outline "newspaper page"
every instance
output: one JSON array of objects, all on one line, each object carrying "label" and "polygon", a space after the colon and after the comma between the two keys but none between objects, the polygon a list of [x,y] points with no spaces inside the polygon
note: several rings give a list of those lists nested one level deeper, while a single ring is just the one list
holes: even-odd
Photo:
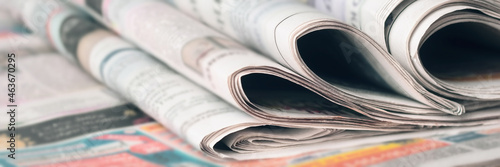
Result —
[{"label": "newspaper page", "polygon": [[[300,157],[305,157],[305,154],[301,155],[270,159],[224,162],[211,159],[198,150],[192,147],[182,139],[169,130],[157,123],[149,123],[108,130],[103,130],[91,134],[78,136],[71,139],[23,149],[18,155],[18,160],[12,160],[6,159],[2,156],[0,159],[0,165],[7,166],[51,166],[56,167],[61,166],[226,166],[237,167],[260,166],[264,167],[269,166],[285,166]],[[0,154],[7,153],[2,150]]]},{"label": "newspaper page", "polygon": [[[3,155],[0,160],[0,165],[5,166],[50,166],[54,167],[71,166],[145,166],[149,167],[170,166],[218,166],[196,156],[196,154],[192,155],[179,148],[179,144],[171,145],[153,136],[150,130],[154,124],[146,124],[110,130],[102,130],[96,133],[81,136],[62,141],[19,150],[16,159],[6,159]],[[165,132],[169,132],[162,129],[155,129]],[[2,154],[5,152],[2,148]]]},{"label": "newspaper page", "polygon": [[[22,149],[29,147],[55,142],[71,138],[77,136],[97,132],[103,130],[129,126],[152,121],[152,119],[135,106],[132,104],[128,103],[120,105],[78,113],[71,113],[66,116],[61,116],[59,115],[55,118],[32,124],[16,124],[15,129],[15,149]],[[0,133],[0,138],[3,141],[10,141],[10,131],[2,130]],[[2,148],[10,148],[10,142],[2,142]],[[18,114],[25,114],[24,111],[19,110]],[[22,121],[21,117],[16,119]],[[43,118],[41,115],[39,118]]]},{"label": "newspaper page", "polygon": [[[127,126],[140,123],[148,122],[152,120],[139,109],[133,105],[124,101],[112,92],[96,82],[86,74],[57,53],[47,53],[36,55],[23,55],[16,57],[16,90],[13,100],[7,99],[8,95],[1,98],[2,110],[6,111],[0,120],[2,127],[0,131],[1,146],[2,150],[9,150],[5,157],[15,159],[19,149],[55,142],[73,137],[102,130]],[[7,68],[1,67],[0,75],[7,76]],[[2,80],[0,84],[7,85],[6,80]]]},{"label": "newspaper page", "polygon": [[[421,83],[428,89],[447,97],[469,101],[473,100],[482,101],[494,101],[500,99],[499,88],[500,81],[498,77],[499,71],[497,65],[500,61],[497,56],[499,51],[498,38],[500,34],[500,5],[498,1],[462,0],[386,0],[382,1],[354,0],[309,0],[309,4],[321,10],[329,13],[346,23],[357,27],[375,39],[380,44],[386,47],[398,61]],[[483,107],[475,107],[466,106],[468,110],[490,107],[487,102]]]},{"label": "newspaper page", "polygon": [[499,141],[500,143],[500,127],[496,124],[495,126],[477,127],[451,130],[428,137],[416,137],[412,139],[391,141],[370,146],[359,147],[355,149],[347,149],[321,153],[312,154],[305,160],[296,161],[292,166],[296,167],[315,166],[382,166],[386,167],[397,166],[440,166],[444,167],[453,166],[497,166],[500,158],[499,152],[500,148]]},{"label": "newspaper page", "polygon": [[[222,101],[218,98],[190,82],[158,62],[145,53],[91,21],[88,17],[77,12],[63,8],[59,8],[60,13],[47,20],[49,25],[58,28],[47,30],[61,33],[51,37],[56,46],[64,46],[64,52],[73,54],[86,70],[115,90],[132,101],[154,118],[174,131],[195,146],[199,145],[204,137],[213,132],[224,128],[246,122],[248,126],[262,124]],[[216,121],[225,118],[232,118],[226,121]],[[57,31],[63,29],[67,31]]]},{"label": "newspaper page", "polygon": [[[156,123],[150,123],[109,130],[104,130],[62,141],[28,148],[19,151],[18,160],[6,159],[4,156],[0,157],[0,165],[7,166],[96,166],[110,165],[119,166],[163,166],[168,165],[173,166],[177,165],[192,166],[230,166],[234,167],[253,166],[286,166],[295,167],[316,166],[320,167],[327,166],[455,166],[496,166],[500,157],[497,153],[500,148],[499,144],[500,127],[496,126],[480,127],[464,129],[458,129],[446,132],[440,132],[428,137],[416,137],[404,140],[394,140],[370,145],[330,150],[280,158],[257,160],[223,162],[210,159],[191,147],[187,143],[164,127]],[[8,152],[1,150],[0,155]]]},{"label": "newspaper page", "polygon": [[339,20],[345,23],[353,26],[361,30],[371,37],[384,47],[387,46],[386,39],[386,35],[390,29],[393,19],[395,19],[406,6],[414,2],[416,0],[384,0],[380,1],[350,0],[308,0],[307,3],[321,11],[327,12]]},{"label": "newspaper page", "polygon": [[[113,92],[98,83],[84,72],[77,68],[70,62],[57,53],[48,53],[37,55],[21,55],[17,57],[16,76],[23,79],[18,79],[16,84],[18,88],[16,91],[16,103],[23,104],[18,106],[18,109],[23,111],[16,114],[16,125],[21,126],[36,123],[63,116],[92,111],[127,104],[124,100]],[[8,95],[0,97],[3,110],[7,110]],[[2,76],[7,76],[7,68],[1,68],[0,72]],[[4,125],[8,124],[8,119],[1,119],[0,123]],[[0,80],[0,84],[7,85],[7,80]]]}]

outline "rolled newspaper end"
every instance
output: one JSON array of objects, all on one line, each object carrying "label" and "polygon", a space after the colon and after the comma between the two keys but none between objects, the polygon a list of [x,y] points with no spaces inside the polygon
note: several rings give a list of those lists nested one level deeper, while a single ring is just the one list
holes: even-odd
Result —
[{"label": "rolled newspaper end", "polygon": [[468,110],[476,110],[491,107],[500,97],[500,72],[497,65],[500,61],[498,57],[499,50],[500,28],[500,2],[496,1],[462,0],[457,1],[447,0],[428,0],[382,1],[330,0],[325,1],[315,0],[309,0],[309,4],[330,14],[348,24],[353,25],[377,40],[378,43],[386,47],[398,62],[413,75],[418,82],[428,89],[441,95],[451,98],[462,100]]}]

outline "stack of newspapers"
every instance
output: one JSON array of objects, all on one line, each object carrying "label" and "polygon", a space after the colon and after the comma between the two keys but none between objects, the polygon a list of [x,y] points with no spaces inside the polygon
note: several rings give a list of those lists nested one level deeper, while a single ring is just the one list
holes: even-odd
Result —
[{"label": "stack of newspapers", "polygon": [[[217,159],[247,160],[291,156],[320,150],[337,149],[417,137],[412,134],[431,135],[431,131],[443,132],[452,128],[496,125],[500,124],[500,0],[243,0],[17,0],[9,4],[12,16],[24,25],[32,33],[19,37],[31,44],[15,50],[20,72],[29,73],[38,86],[31,86],[20,76],[19,92],[19,106],[24,106],[17,119],[19,127],[36,134],[37,128],[29,125],[73,114],[62,111],[71,110],[75,112],[96,111],[103,113],[127,111],[122,116],[99,116],[115,122],[106,128],[117,128],[153,119],[186,141],[195,149]],[[53,102],[42,106],[28,101],[42,98],[62,91],[68,96],[50,96]],[[98,116],[74,117],[79,126],[90,126],[100,123],[83,123]],[[83,133],[66,128],[66,139]],[[6,43],[0,47],[2,54],[12,52]],[[1,125],[8,124],[10,120],[1,118]],[[7,68],[2,68],[0,73],[7,75]]]}]

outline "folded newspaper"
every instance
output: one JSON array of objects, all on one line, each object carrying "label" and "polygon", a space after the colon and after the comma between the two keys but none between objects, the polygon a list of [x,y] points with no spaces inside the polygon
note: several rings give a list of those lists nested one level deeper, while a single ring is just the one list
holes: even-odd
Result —
[{"label": "folded newspaper", "polygon": [[332,15],[343,22],[352,25],[365,32],[390,51],[396,60],[416,78],[418,82],[430,90],[446,97],[463,100],[492,101],[488,103],[465,103],[468,110],[486,107],[497,104],[500,97],[500,69],[498,65],[500,61],[498,54],[500,50],[500,4],[498,0],[380,0],[376,1],[366,0],[308,0],[309,4]]},{"label": "folded newspaper", "polygon": [[[402,131],[416,130],[421,127],[410,125],[403,125],[367,119],[359,122],[345,122],[361,126],[381,126],[377,128],[358,128],[371,130],[357,130],[325,128],[309,128],[294,126],[282,126],[278,123],[264,122],[257,120],[232,106],[195,84],[189,81],[128,42],[101,26],[86,15],[74,9],[62,5],[49,11],[43,22],[48,29],[37,31],[45,33],[55,47],[74,61],[78,62],[82,67],[96,78],[120,94],[133,102],[146,113],[187,140],[188,142],[214,157],[240,159],[238,160],[278,157],[297,154],[320,149],[337,148],[345,145],[335,145],[336,142],[356,138],[372,137]],[[25,17],[32,16],[32,12],[43,12],[39,1],[31,1],[26,6],[28,13]],[[347,145],[355,145],[373,143],[369,140],[359,142],[351,142]],[[329,142],[327,147],[321,146]]]},{"label": "folded newspaper", "polygon": [[[276,122],[295,126],[339,128],[339,116],[346,122],[351,122],[355,112],[359,113],[355,118],[362,115],[373,119],[395,123],[434,126],[457,126],[491,124],[500,122],[500,113],[488,109],[466,114],[463,105],[430,93],[422,86],[378,44],[364,33],[352,27],[314,9],[299,1],[291,0],[276,0],[256,1],[228,0],[195,2],[187,1],[167,1],[179,9],[220,31],[227,34],[240,42],[246,44],[271,57],[270,59],[256,54],[246,51],[221,35],[178,13],[160,1],[151,0],[143,1],[116,0],[106,1],[69,1],[85,10],[103,23],[184,75],[211,90],[228,101],[260,120]],[[318,110],[314,105],[320,101],[322,108],[327,101],[336,102],[334,112],[329,108]],[[302,79],[284,67],[288,68],[307,78]],[[207,37],[219,39],[206,42]],[[280,62],[283,66],[273,63],[271,59]],[[473,102],[479,108],[486,107]]]},{"label": "folded newspaper", "polygon": [[[383,141],[390,138],[378,135],[431,128],[435,126],[457,126],[490,124],[500,122],[500,113],[494,108],[466,114],[462,105],[428,92],[381,47],[361,31],[339,22],[297,1],[205,1],[197,3],[184,1],[173,4],[245,44],[249,45],[271,57],[265,57],[248,49],[225,36],[178,12],[165,2],[152,0],[138,1],[121,0],[95,1],[71,1],[76,5],[82,7],[95,18],[157,58],[155,59],[132,44],[94,22],[85,14],[52,0],[38,1],[24,1],[23,14],[25,23],[36,32],[43,33],[60,52],[77,62],[87,71],[111,88],[137,105],[149,115],[210,155],[218,158],[250,159],[278,157],[316,150],[343,147]],[[221,99],[183,77],[180,73],[221,97]],[[409,136],[400,135],[389,139],[402,139]],[[163,65],[160,61],[170,66],[173,70]],[[244,109],[250,116],[236,108]],[[330,55],[315,58],[314,55]]]}]

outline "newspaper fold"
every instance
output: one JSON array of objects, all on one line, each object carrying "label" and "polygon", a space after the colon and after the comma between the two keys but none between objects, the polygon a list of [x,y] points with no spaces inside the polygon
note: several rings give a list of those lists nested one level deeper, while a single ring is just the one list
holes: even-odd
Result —
[{"label": "newspaper fold", "polygon": [[232,0],[185,1],[179,0],[166,1],[181,10],[245,44],[249,45],[300,74],[341,97],[341,101],[354,101],[363,104],[396,112],[413,114],[446,113],[459,116],[465,112],[463,106],[455,102],[437,96],[429,92],[422,86],[381,47],[376,42],[360,31],[312,8],[296,0],[260,0],[254,1]]},{"label": "newspaper fold", "polygon": [[[428,89],[441,95],[454,99],[464,100],[464,104],[468,111],[489,107],[497,105],[500,98],[500,70],[498,65],[500,61],[498,54],[500,50],[500,1],[490,0],[382,0],[377,1],[361,0],[309,0],[308,3],[322,11],[330,13],[336,18],[356,27],[369,35],[386,48],[402,66],[412,74],[418,82]],[[478,101],[484,103],[472,103],[467,101]]]}]

